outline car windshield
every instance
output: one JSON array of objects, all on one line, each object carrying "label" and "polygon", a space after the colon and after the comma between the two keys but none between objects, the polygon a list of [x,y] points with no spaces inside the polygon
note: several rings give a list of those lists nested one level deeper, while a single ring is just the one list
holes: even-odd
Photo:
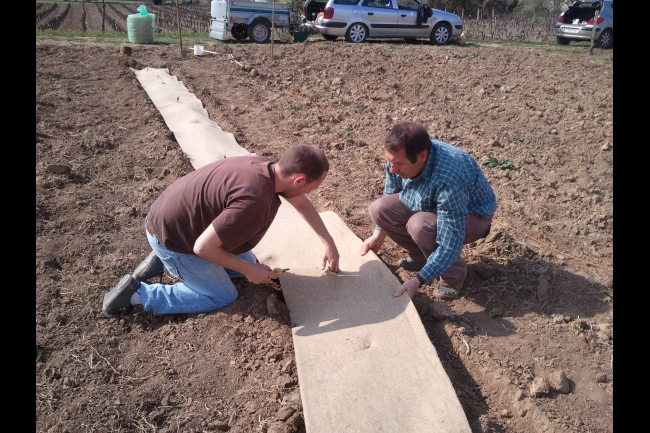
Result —
[{"label": "car windshield", "polygon": [[580,2],[572,5],[571,8],[581,8],[600,9],[601,7],[601,3],[599,2]]}]

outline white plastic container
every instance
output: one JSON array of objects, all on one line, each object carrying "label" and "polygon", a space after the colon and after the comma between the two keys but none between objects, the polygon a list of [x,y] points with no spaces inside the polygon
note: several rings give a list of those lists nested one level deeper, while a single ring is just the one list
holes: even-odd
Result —
[{"label": "white plastic container", "polygon": [[227,0],[211,0],[211,17],[214,18],[227,19]]},{"label": "white plastic container", "polygon": [[200,56],[203,55],[203,48],[205,48],[201,45],[194,45],[194,55]]}]

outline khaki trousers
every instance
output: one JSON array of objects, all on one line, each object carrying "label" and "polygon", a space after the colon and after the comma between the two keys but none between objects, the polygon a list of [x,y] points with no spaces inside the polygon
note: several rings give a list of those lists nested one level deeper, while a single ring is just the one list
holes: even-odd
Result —
[{"label": "khaki trousers", "polygon": [[[393,194],[381,198],[372,203],[369,208],[370,215],[374,222],[397,244],[408,251],[409,256],[416,262],[423,262],[438,248],[437,237],[437,214],[430,212],[413,212],[399,200],[398,194]],[[492,219],[491,215],[488,219],[480,219],[477,215],[470,213],[467,222],[463,244],[471,243],[489,235]],[[440,276],[440,283],[459,289],[458,285],[463,283],[467,274],[467,262],[459,255],[451,267]]]}]

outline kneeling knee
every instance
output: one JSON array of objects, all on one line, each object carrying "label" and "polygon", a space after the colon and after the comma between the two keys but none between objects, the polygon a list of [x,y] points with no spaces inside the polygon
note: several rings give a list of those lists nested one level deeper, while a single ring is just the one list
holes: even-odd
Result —
[{"label": "kneeling knee", "polygon": [[215,310],[221,309],[226,307],[232,304],[238,297],[238,292],[237,294],[236,290],[234,294],[228,294],[217,297],[219,298],[212,297],[210,298],[215,305],[216,303],[216,307]]}]

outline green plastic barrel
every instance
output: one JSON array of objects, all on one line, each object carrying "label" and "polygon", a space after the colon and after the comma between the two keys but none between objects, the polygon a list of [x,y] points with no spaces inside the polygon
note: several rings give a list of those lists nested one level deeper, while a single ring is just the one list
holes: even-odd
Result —
[{"label": "green plastic barrel", "polygon": [[148,44],[154,42],[155,26],[155,15],[147,12],[141,5],[144,10],[137,14],[132,14],[127,16],[127,27],[128,39],[130,43],[141,44]]}]

